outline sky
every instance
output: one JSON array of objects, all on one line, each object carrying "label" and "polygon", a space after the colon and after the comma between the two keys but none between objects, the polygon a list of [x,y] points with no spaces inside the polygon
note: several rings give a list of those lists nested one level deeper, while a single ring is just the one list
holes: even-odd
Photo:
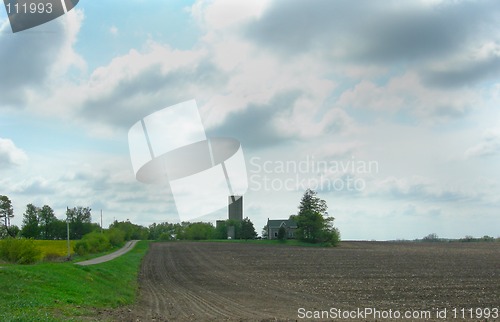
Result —
[{"label": "sky", "polygon": [[[305,189],[312,188],[326,203],[344,240],[385,240],[421,238],[431,233],[448,238],[500,236],[500,3],[496,1],[437,0],[381,1],[332,1],[328,0],[246,1],[223,0],[171,1],[80,1],[74,9],[51,22],[13,34],[4,7],[0,11],[0,195],[7,195],[14,205],[14,224],[20,226],[27,203],[51,206],[60,219],[64,219],[66,207],[91,206],[96,223],[102,209],[105,228],[114,220],[128,220],[146,227],[154,222],[180,221],[170,187],[139,182],[135,177],[128,145],[128,131],[137,121],[154,112],[187,100],[195,99],[207,137],[232,137],[242,144],[249,188],[244,194],[244,216],[250,218],[259,234],[268,219],[285,219],[295,213]],[[227,217],[226,207],[192,220],[212,221]]]}]

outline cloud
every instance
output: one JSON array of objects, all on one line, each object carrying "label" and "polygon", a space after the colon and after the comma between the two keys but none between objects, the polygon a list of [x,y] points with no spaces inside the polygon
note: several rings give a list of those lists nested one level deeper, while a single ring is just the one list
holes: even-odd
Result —
[{"label": "cloud", "polygon": [[413,120],[430,121],[431,123],[435,120],[439,121],[459,118],[463,117],[480,104],[481,100],[480,96],[475,92],[469,89],[450,89],[446,91],[438,89],[426,87],[417,73],[410,70],[403,75],[393,77],[384,85],[379,85],[368,80],[363,80],[356,85],[351,89],[345,91],[341,94],[337,103],[339,107],[370,110],[380,112],[394,113],[401,111],[411,115]]},{"label": "cloud", "polygon": [[83,67],[84,62],[73,50],[73,45],[83,20],[83,13],[78,10],[72,10],[63,17],[38,27],[39,32],[33,32],[27,31],[22,34],[15,34],[7,32],[8,24],[3,24],[0,30],[0,68],[0,88],[2,88],[2,105],[25,108],[33,95],[38,91],[50,91],[47,82],[65,73],[70,66],[75,66]]},{"label": "cloud", "polygon": [[276,2],[258,19],[248,24],[246,34],[249,38],[263,46],[287,55],[318,51],[331,58],[366,63],[387,63],[417,61],[447,57],[473,43],[480,42],[494,31],[499,31],[495,19],[500,5],[496,1],[470,2],[466,1],[429,4],[416,1],[408,1],[403,5],[397,1],[382,2],[366,1],[356,2],[319,0],[312,4],[308,1],[294,0],[283,2]]},{"label": "cloud", "polygon": [[411,200],[419,202],[428,203],[471,202],[479,203],[484,201],[484,195],[476,191],[467,191],[461,187],[451,186],[445,186],[444,184],[428,178],[420,176],[400,177],[390,176],[372,183],[374,185],[367,194],[373,194],[390,199],[399,200]]},{"label": "cloud", "polygon": [[53,194],[56,190],[55,185],[45,178],[40,176],[36,176],[22,181],[13,185],[11,190],[15,193],[21,194],[34,195],[36,196],[41,195]]},{"label": "cloud", "polygon": [[15,146],[14,142],[10,139],[0,138],[0,169],[23,164],[28,158],[25,152],[21,149]]},{"label": "cloud", "polygon": [[108,65],[94,70],[87,82],[68,88],[75,95],[64,98],[77,110],[76,115],[87,122],[93,122],[102,124],[106,126],[126,129],[140,118],[164,107],[194,98],[203,98],[207,92],[214,93],[226,83],[226,75],[217,68],[202,50],[181,51],[150,41],[144,51],[131,50],[125,55],[114,58]]},{"label": "cloud", "polygon": [[465,153],[466,157],[472,158],[479,157],[489,157],[494,156],[500,154],[500,131],[496,129],[491,129],[484,132],[483,138],[481,142],[474,146],[469,148]]},{"label": "cloud", "polygon": [[488,43],[483,46],[476,52],[467,56],[442,63],[435,64],[436,66],[421,70],[423,81],[430,86],[436,86],[446,88],[469,86],[473,86],[489,80],[494,80],[500,72],[500,45],[493,43]]},{"label": "cloud", "polygon": [[281,114],[290,109],[298,99],[302,93],[298,91],[291,91],[284,93],[278,94],[266,104],[250,104],[245,110],[237,110],[228,114],[222,123],[207,131],[209,136],[233,136],[237,134],[237,137],[245,148],[253,148],[270,146],[285,142],[293,138],[293,137],[282,132],[277,128],[276,123]]}]

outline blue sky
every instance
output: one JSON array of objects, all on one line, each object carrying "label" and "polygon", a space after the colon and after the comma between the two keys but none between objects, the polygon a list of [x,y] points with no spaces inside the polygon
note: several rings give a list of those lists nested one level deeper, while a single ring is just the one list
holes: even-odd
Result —
[{"label": "blue sky", "polygon": [[[154,222],[179,220],[169,187],[142,184],[135,180],[128,149],[127,132],[134,123],[154,111],[195,98],[207,135],[238,138],[243,146],[250,186],[244,197],[244,210],[259,232],[267,219],[287,218],[295,212],[305,187],[318,188],[318,195],[326,200],[344,239],[414,239],[433,233],[443,237],[500,236],[500,109],[500,28],[498,24],[500,5],[495,1],[328,1],[188,1],[82,1],[69,13],[49,23],[12,34],[3,6],[0,10],[0,128],[0,193],[9,196],[14,203],[15,223],[20,225],[26,204],[50,205],[62,219],[66,206],[91,206],[95,219],[103,208],[105,226],[116,219],[148,225]],[[378,171],[315,171],[311,160],[331,165],[355,161],[357,166],[376,161]],[[306,164],[307,171],[280,171],[280,165]],[[226,216],[226,208],[198,219],[210,221]],[[349,189],[348,182],[356,182],[359,189]]]}]

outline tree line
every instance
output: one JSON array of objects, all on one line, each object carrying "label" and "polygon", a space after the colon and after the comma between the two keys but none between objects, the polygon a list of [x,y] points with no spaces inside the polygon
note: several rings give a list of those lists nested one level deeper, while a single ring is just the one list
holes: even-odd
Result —
[{"label": "tree line", "polygon": [[[119,230],[124,240],[138,239],[161,240],[193,240],[228,239],[228,229],[234,230],[234,239],[254,239],[257,235],[253,224],[248,217],[240,221],[234,220],[219,221],[215,227],[212,223],[203,222],[161,223],[154,223],[147,227],[133,224],[128,221],[124,222],[113,221],[108,230]],[[14,215],[11,202],[7,196],[0,196],[0,220],[1,224],[0,238],[11,237],[21,237],[37,239],[66,239],[66,221],[58,219],[49,205],[38,207],[32,204],[28,204],[23,215],[22,228],[9,224]],[[337,245],[340,241],[340,234],[338,230],[333,224],[334,218],[328,215],[326,202],[318,197],[315,191],[308,189],[303,195],[298,208],[298,213],[289,217],[297,224],[295,237],[303,242]],[[92,223],[90,207],[67,208],[66,217],[70,226],[70,239],[80,239],[87,234],[101,229],[98,224]],[[279,239],[286,239],[284,231],[280,231],[278,235]],[[266,232],[266,228],[263,232],[264,239]]]},{"label": "tree line", "polygon": [[216,227],[212,223],[202,222],[196,222],[168,223],[168,222],[157,224],[155,223],[149,226],[149,239],[154,240],[198,240],[221,239],[225,239],[229,238],[227,233],[228,227],[234,227],[235,235],[235,239],[254,239],[257,235],[253,224],[249,218],[244,218],[242,221],[232,220],[221,221]]},{"label": "tree line", "polygon": [[[70,227],[70,239],[77,240],[92,232],[102,230],[98,224],[92,222],[91,207],[79,207],[67,208],[65,221],[56,217],[53,209],[49,206],[38,207],[30,203],[26,207],[23,217],[21,228],[9,223],[14,216],[12,204],[8,196],[0,196],[0,239],[8,237],[20,237],[44,240],[67,239],[67,219]],[[134,224],[127,220],[122,222],[114,221],[107,229],[120,231],[119,235],[123,235],[124,240],[142,239],[159,240],[169,240],[173,239],[186,240],[227,239],[227,227],[234,226],[236,239],[254,239],[257,235],[250,219],[246,218],[241,221],[229,220],[222,222],[216,228],[213,224],[204,222],[160,223],[155,223],[147,227]]]},{"label": "tree line", "polygon": [[10,220],[13,216],[12,206],[10,200],[5,196],[0,196],[0,218],[3,218],[3,224],[0,234],[0,238],[11,237],[20,237],[44,240],[67,239],[67,221],[70,226],[70,239],[79,239],[94,230],[100,228],[96,223],[92,223],[91,210],[89,207],[80,207],[67,208],[66,215],[66,220],[58,219],[50,206],[46,205],[42,207],[38,207],[30,203],[26,207],[23,217],[21,228],[10,224]]}]

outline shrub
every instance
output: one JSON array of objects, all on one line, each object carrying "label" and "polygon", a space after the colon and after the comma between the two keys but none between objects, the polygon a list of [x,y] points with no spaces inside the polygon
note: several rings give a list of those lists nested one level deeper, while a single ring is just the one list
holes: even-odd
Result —
[{"label": "shrub", "polygon": [[85,240],[81,240],[77,242],[76,243],[74,247],[74,252],[79,255],[85,255],[89,253],[89,245],[87,241]]},{"label": "shrub", "polygon": [[281,226],[278,231],[278,237],[277,235],[278,240],[284,241],[286,238],[286,229],[282,226]]},{"label": "shrub", "polygon": [[113,246],[118,246],[122,245],[125,240],[125,232],[117,228],[112,228],[105,232],[109,240],[109,243]]},{"label": "shrub", "polygon": [[325,229],[321,234],[321,242],[328,245],[333,246],[337,246],[340,242],[341,241],[339,229],[333,227],[329,229]]},{"label": "shrub", "polygon": [[91,233],[84,235],[82,239],[75,244],[75,252],[80,255],[84,255],[90,253],[97,253],[105,251],[111,248],[111,245],[107,236],[103,234],[96,232],[91,232]]},{"label": "shrub", "polygon": [[42,253],[40,249],[35,244],[34,240],[30,239],[16,239],[8,238],[0,241],[0,258],[6,261],[14,263],[23,264],[31,264],[37,261],[41,258]]}]

